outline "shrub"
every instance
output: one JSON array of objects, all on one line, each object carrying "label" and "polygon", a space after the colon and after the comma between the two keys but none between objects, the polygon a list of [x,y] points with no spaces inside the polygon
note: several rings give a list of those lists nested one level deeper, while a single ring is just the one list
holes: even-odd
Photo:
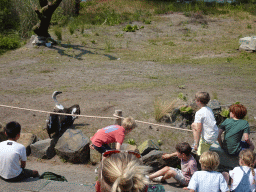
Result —
[{"label": "shrub", "polygon": [[0,49],[11,50],[11,49],[15,49],[21,46],[20,39],[19,40],[18,36],[6,36],[0,35]]},{"label": "shrub", "polygon": [[169,102],[163,102],[160,100],[156,100],[154,103],[154,112],[155,120],[158,122],[160,122],[162,118],[173,110],[176,106],[177,102],[176,100]]},{"label": "shrub", "polygon": [[128,32],[136,32],[134,31],[138,30],[138,26],[136,25],[132,26],[128,24],[123,30],[123,31]]},{"label": "shrub", "polygon": [[59,28],[56,27],[54,30],[55,35],[57,36],[57,40],[61,41],[62,39],[62,32],[61,28],[57,27]]}]

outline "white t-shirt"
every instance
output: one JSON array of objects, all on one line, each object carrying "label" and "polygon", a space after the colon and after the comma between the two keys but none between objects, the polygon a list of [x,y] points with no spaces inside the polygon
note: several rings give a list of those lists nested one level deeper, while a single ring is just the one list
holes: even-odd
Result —
[{"label": "white t-shirt", "polygon": [[[229,174],[230,176],[233,180],[233,182],[232,182],[230,190],[235,190],[236,186],[237,187],[241,180],[243,176],[243,172],[240,167],[235,167],[234,169],[229,171]],[[255,184],[253,184],[253,178],[255,179],[256,181],[256,176],[252,177],[254,176],[252,174],[252,172],[250,172],[249,180],[251,185],[251,191],[254,192],[255,192]],[[242,167],[246,174],[251,168],[246,166],[242,166]],[[256,169],[254,169],[254,170],[256,174]]]},{"label": "white t-shirt", "polygon": [[201,109],[197,111],[195,115],[195,119],[194,123],[201,123],[202,125],[202,131],[201,136],[206,142],[211,144],[215,142],[217,140],[218,134],[218,128],[216,124],[216,119],[215,121],[214,115],[211,109],[212,108],[206,107],[202,107]]},{"label": "white t-shirt", "polygon": [[198,171],[194,173],[189,183],[188,188],[196,191],[197,192],[220,192],[218,191],[224,192],[229,191],[228,185],[227,184],[222,174],[218,172],[214,171],[207,171],[201,170],[203,171]]},{"label": "white t-shirt", "polygon": [[8,140],[0,143],[0,176],[5,179],[10,179],[15,177],[19,175],[22,171],[22,169],[20,165],[20,161],[25,161],[27,160],[26,153],[26,149],[23,145],[16,142],[14,141]]}]

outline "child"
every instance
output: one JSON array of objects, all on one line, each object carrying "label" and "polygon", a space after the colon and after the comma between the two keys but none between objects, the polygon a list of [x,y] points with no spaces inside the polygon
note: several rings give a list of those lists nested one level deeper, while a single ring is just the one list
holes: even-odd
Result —
[{"label": "child", "polygon": [[[218,141],[220,145],[224,150],[226,152],[231,155],[236,156],[238,156],[240,151],[245,148],[249,148],[253,151],[254,150],[254,146],[252,142],[250,141],[249,136],[250,130],[248,122],[242,119],[247,115],[247,110],[243,105],[239,104],[234,104],[229,107],[230,112],[230,119],[226,119],[220,126],[219,132]],[[224,131],[225,131],[224,138],[222,142],[221,136]],[[241,141],[242,137],[243,137],[245,141]]]},{"label": "child", "polygon": [[208,93],[206,92],[197,92],[195,96],[196,104],[201,109],[197,111],[195,115],[195,120],[193,124],[192,122],[192,127],[194,139],[194,143],[193,150],[197,151],[197,155],[199,155],[200,156],[203,152],[208,151],[212,143],[213,143],[217,140],[218,134],[218,127],[217,127],[213,112],[212,112],[211,108],[210,108],[206,106],[209,101],[210,101],[210,97]]},{"label": "child", "polygon": [[208,191],[211,192],[220,192],[218,191],[224,192],[229,191],[229,189],[226,181],[224,177],[221,173],[214,171],[215,170],[216,170],[219,164],[219,157],[217,153],[211,151],[207,151],[202,154],[199,161],[201,165],[201,171],[199,171],[195,172],[191,179],[187,188],[190,189],[190,192],[204,192]]},{"label": "child", "polygon": [[254,192],[256,188],[255,189],[256,179],[255,173],[256,169],[253,168],[255,159],[255,155],[253,153],[250,149],[244,149],[246,150],[242,150],[239,154],[239,163],[240,167],[235,167],[233,170],[229,171],[229,174],[232,179],[231,182],[231,186],[230,190],[236,192],[241,192],[239,191],[248,192]]},{"label": "child", "polygon": [[26,149],[23,145],[16,142],[20,137],[21,125],[17,122],[13,121],[8,123],[5,128],[5,133],[7,136],[8,140],[4,141],[0,143],[0,174],[1,178],[7,181],[18,181],[31,177],[37,177],[39,176],[38,171],[33,170],[25,169],[27,157],[26,156]]},{"label": "child", "polygon": [[172,177],[179,182],[182,186],[187,186],[191,177],[196,170],[197,172],[197,163],[193,156],[191,154],[191,150],[192,150],[189,144],[185,142],[176,145],[176,152],[171,154],[164,154],[161,158],[166,159],[176,156],[181,160],[181,170],[167,166],[149,176],[149,179],[157,182],[161,182]]},{"label": "child", "polygon": [[125,117],[122,123],[122,126],[116,125],[111,125],[104,128],[98,130],[92,138],[91,136],[92,145],[91,143],[90,148],[95,149],[101,154],[108,150],[111,150],[110,146],[108,144],[116,142],[116,149],[119,150],[120,150],[122,144],[125,136],[127,134],[135,128],[136,126],[135,120],[131,117],[127,117],[126,119]]}]

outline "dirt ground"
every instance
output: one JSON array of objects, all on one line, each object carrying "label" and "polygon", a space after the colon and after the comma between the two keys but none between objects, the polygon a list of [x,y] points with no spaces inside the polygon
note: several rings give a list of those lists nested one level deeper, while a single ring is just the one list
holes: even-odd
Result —
[{"label": "dirt ground", "polygon": [[[123,116],[131,116],[138,120],[156,123],[154,119],[154,101],[158,98],[164,101],[175,100],[181,91],[191,101],[197,91],[208,91],[211,96],[216,98],[223,104],[231,104],[237,101],[242,102],[248,109],[248,116],[251,124],[255,124],[256,108],[255,97],[256,93],[255,84],[255,78],[249,79],[244,76],[233,76],[230,71],[244,69],[232,68],[232,63],[220,62],[215,65],[199,64],[192,62],[184,63],[174,59],[187,57],[186,51],[194,51],[193,55],[189,55],[192,59],[217,58],[224,58],[239,54],[236,49],[218,53],[205,50],[198,50],[191,45],[191,41],[184,41],[184,27],[195,32],[202,30],[202,24],[194,22],[180,13],[159,16],[152,20],[152,24],[134,33],[125,33],[121,30],[126,24],[118,26],[94,26],[86,29],[85,33],[82,37],[78,30],[73,37],[64,32],[62,44],[51,48],[45,47],[34,47],[29,43],[25,46],[17,50],[8,52],[0,57],[0,104],[5,105],[45,111],[53,111],[54,103],[51,97],[52,93],[56,90],[64,92],[57,97],[59,102],[66,107],[76,104],[80,105],[82,115],[102,117],[113,117],[114,110],[123,110]],[[173,130],[169,128],[150,129],[148,124],[138,123],[138,127],[128,135],[126,139],[133,138],[138,146],[146,139],[161,139],[163,143],[162,150],[168,152],[174,151],[174,146],[181,141],[192,143],[192,132]],[[0,121],[3,125],[12,120],[18,121],[22,126],[22,132],[30,132],[36,134],[39,138],[44,139],[48,137],[46,130],[42,130],[46,124],[47,114],[23,110],[0,107]],[[233,19],[223,18],[208,19],[207,27],[203,33],[196,36],[194,42],[199,43],[196,39],[205,38],[205,41],[209,40],[209,44],[214,43],[214,39],[222,37],[237,38],[239,33],[235,31],[236,25],[246,25]],[[114,119],[104,119],[93,117],[80,117],[75,121],[74,128],[81,129],[89,138],[98,129],[113,123]],[[158,39],[170,38],[187,49],[173,48],[173,52],[166,53],[163,45]],[[168,58],[174,61],[168,64],[164,61]],[[233,33],[228,32],[229,27],[233,27]],[[255,61],[251,61],[251,66],[255,66]],[[106,38],[112,39],[110,43],[106,41]],[[135,22],[139,26],[144,25],[139,22]],[[114,36],[121,36],[120,40]],[[28,161],[36,161],[32,158]],[[58,164],[64,164],[60,160]],[[187,27],[183,26],[184,21]],[[107,51],[107,47],[112,50]],[[254,67],[251,72],[255,71]]]}]

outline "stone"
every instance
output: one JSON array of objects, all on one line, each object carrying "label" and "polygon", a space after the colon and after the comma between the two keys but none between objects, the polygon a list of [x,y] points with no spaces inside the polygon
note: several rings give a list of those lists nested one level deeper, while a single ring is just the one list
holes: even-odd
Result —
[{"label": "stone", "polygon": [[31,154],[31,149],[30,145],[36,142],[37,140],[37,139],[36,135],[35,135],[31,133],[22,133],[21,132],[20,137],[17,141],[19,143],[25,146],[26,150],[27,157],[28,156]]},{"label": "stone", "polygon": [[142,156],[146,155],[148,153],[153,150],[160,150],[160,148],[158,144],[152,140],[147,140],[143,142],[138,148],[139,151]]},{"label": "stone", "polygon": [[101,160],[101,152],[100,154],[97,150],[91,149],[90,150],[90,161],[92,164],[93,165],[94,165],[100,162]]},{"label": "stone", "polygon": [[121,150],[130,151],[134,151],[138,153],[139,153],[138,147],[135,145],[131,145],[127,143],[123,143],[121,146]]},{"label": "stone", "polygon": [[55,148],[54,150],[55,143],[53,139],[44,139],[46,140],[42,140],[35,142],[36,143],[30,145],[31,151],[31,155],[38,158],[45,159],[50,159],[56,155]]},{"label": "stone", "polygon": [[76,163],[84,163],[88,162],[90,158],[89,139],[88,137],[83,134],[81,130],[69,129],[67,129],[64,134],[60,137],[55,147],[55,148],[57,155],[69,162]]},{"label": "stone", "polygon": [[210,100],[208,104],[206,105],[211,108],[214,114],[215,114],[221,111],[221,107],[219,101],[218,102],[215,98],[214,100]]},{"label": "stone", "polygon": [[180,159],[179,161],[178,157],[174,157],[167,159],[163,159],[162,156],[164,153],[164,152],[157,150],[152,150],[146,155],[142,157],[143,164],[150,166],[153,168],[153,172],[154,172],[161,169],[166,166],[173,167],[175,168],[180,167]]},{"label": "stone", "polygon": [[2,123],[0,123],[0,142],[7,140],[7,136],[5,135],[4,126],[3,127]]},{"label": "stone", "polygon": [[237,157],[231,156],[226,153],[225,152],[220,146],[220,145],[216,142],[212,144],[209,150],[212,151],[213,151],[217,152],[220,158],[220,163],[219,167],[220,167],[226,170],[230,170],[234,168],[235,167],[239,166],[239,158]]}]

